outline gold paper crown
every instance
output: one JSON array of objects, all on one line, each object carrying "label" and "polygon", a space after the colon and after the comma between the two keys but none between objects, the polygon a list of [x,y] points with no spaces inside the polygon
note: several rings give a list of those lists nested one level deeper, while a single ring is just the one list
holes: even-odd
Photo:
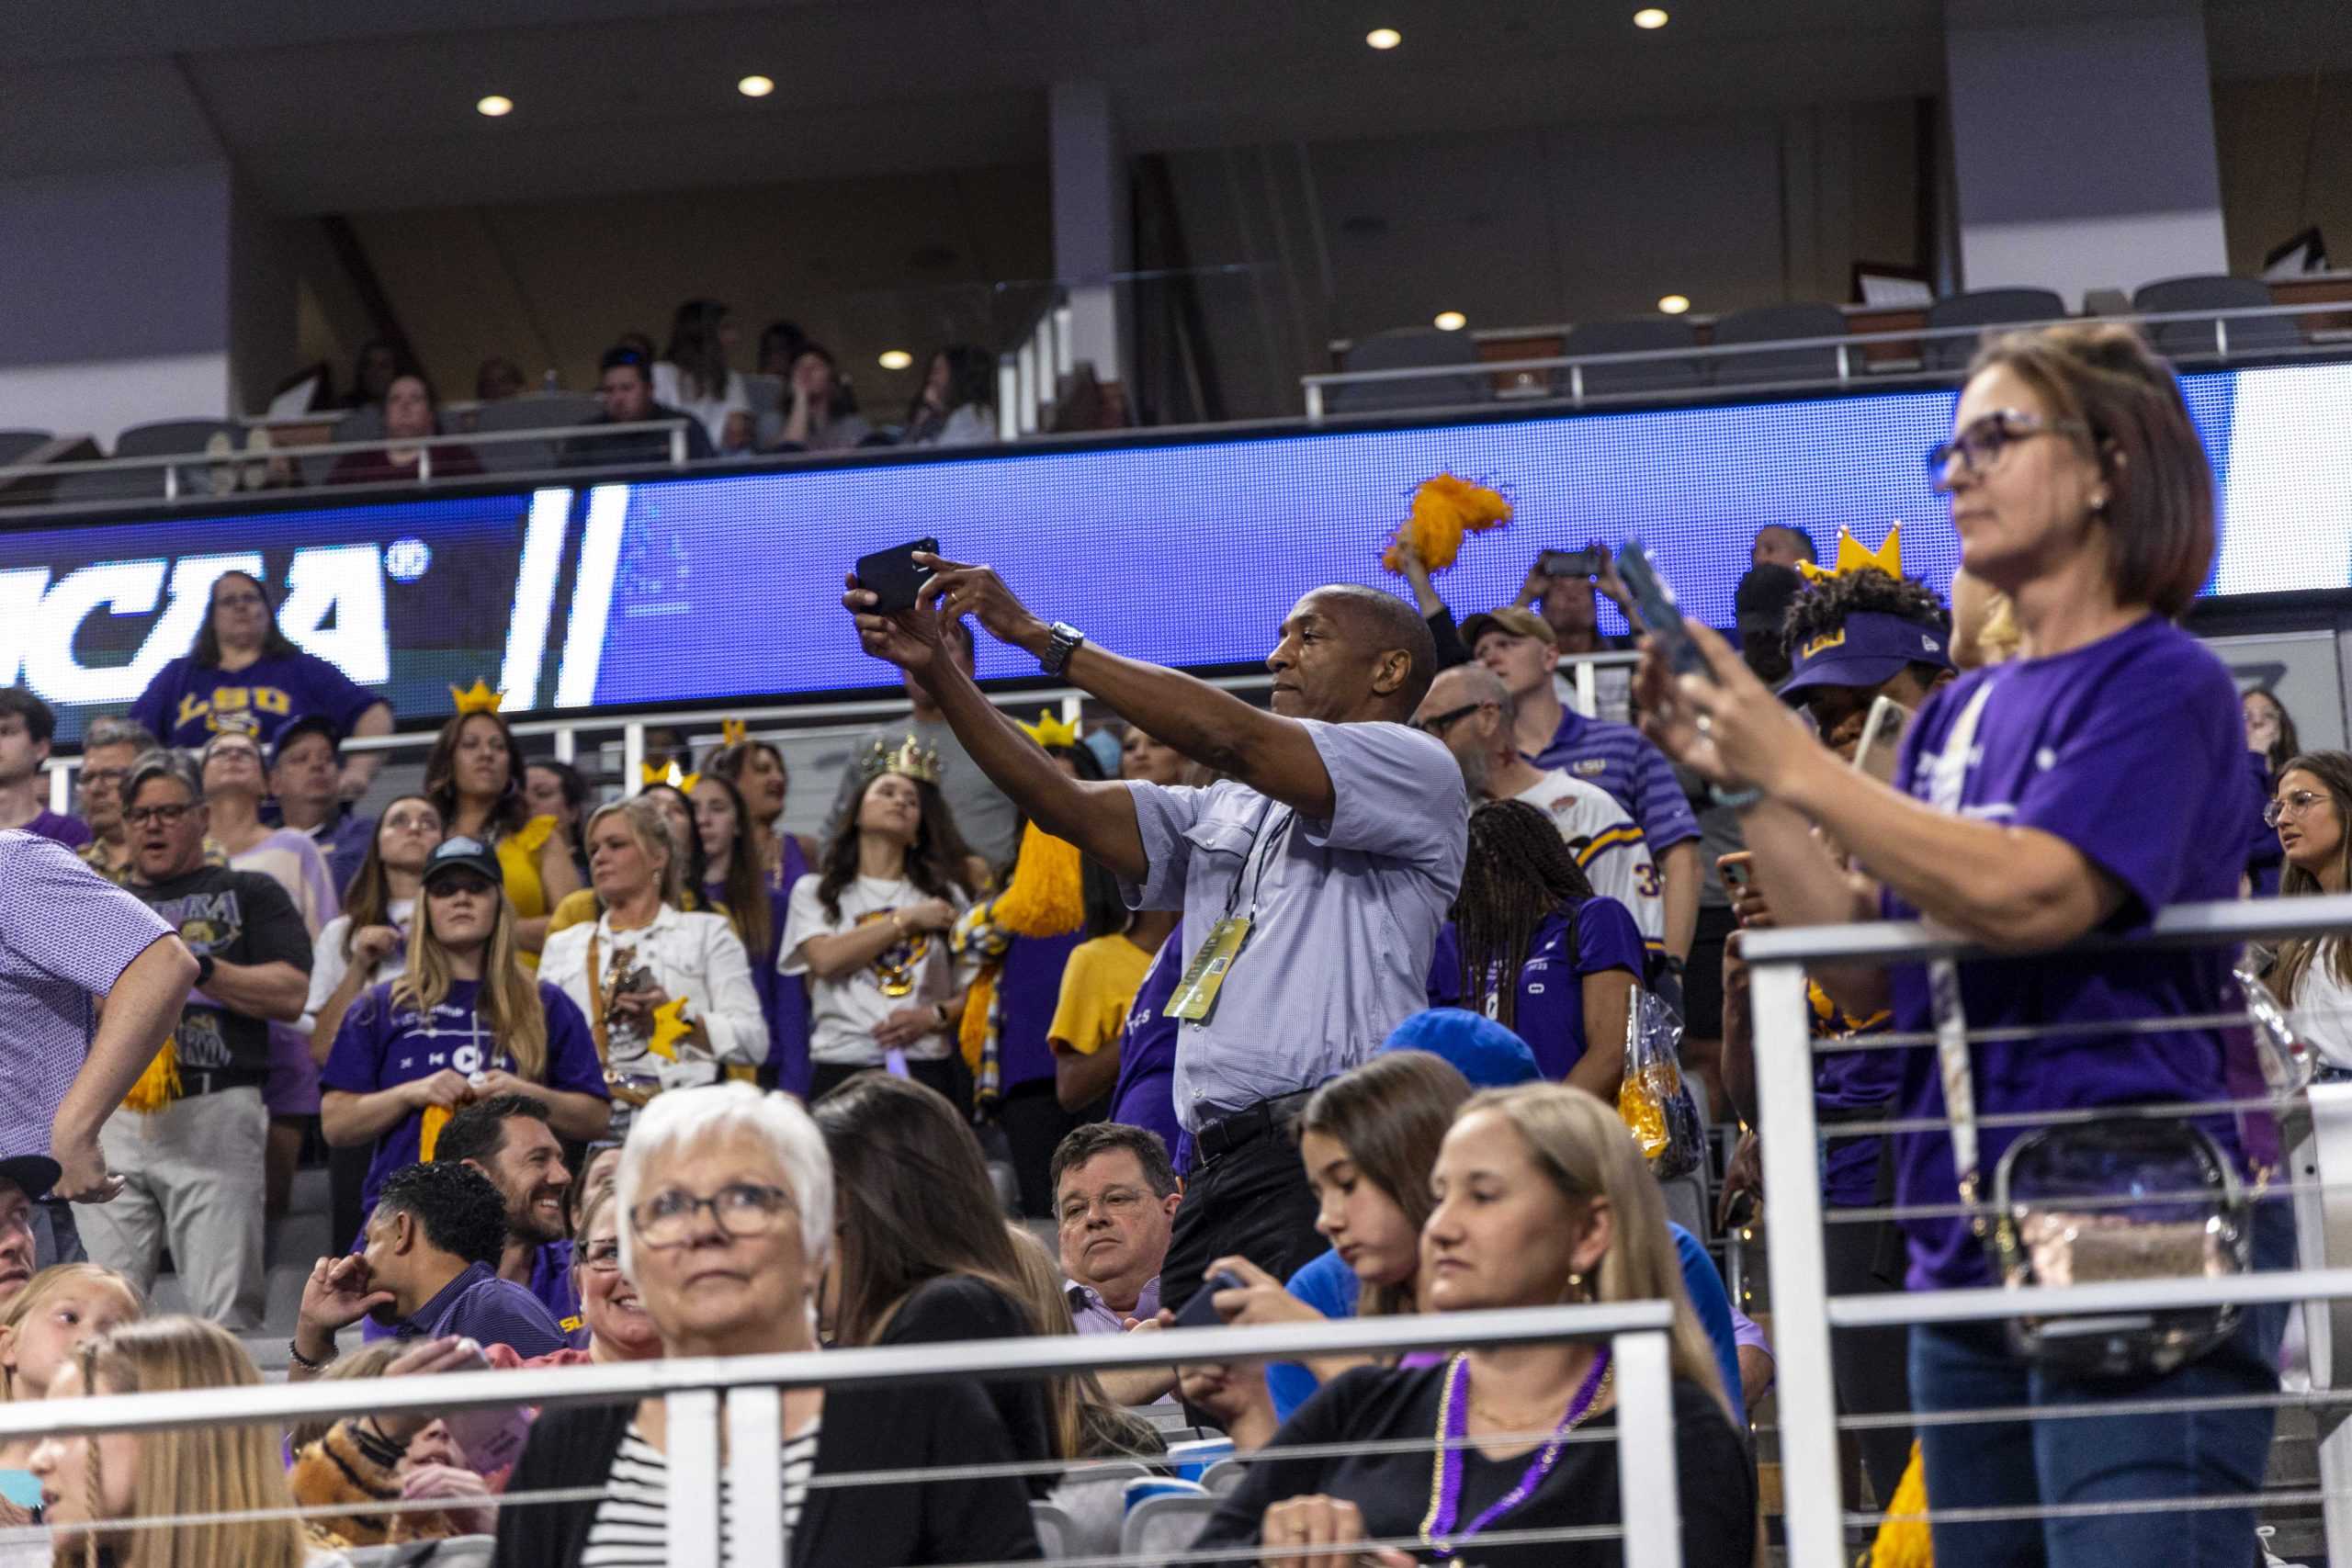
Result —
[{"label": "gold paper crown", "polygon": [[721,747],[731,747],[743,743],[748,738],[748,726],[746,721],[737,718],[722,719],[721,728]]},{"label": "gold paper crown", "polygon": [[1016,725],[1042,747],[1070,747],[1079,744],[1079,728],[1074,722],[1057,718],[1051,710],[1041,710],[1036,722],[1032,724],[1016,721]]},{"label": "gold paper crown", "polygon": [[1877,570],[1899,580],[1902,576],[1899,523],[1892,523],[1883,544],[1876,552],[1865,548],[1846,528],[1840,527],[1837,564],[1827,570],[1809,561],[1800,561],[1797,568],[1809,582],[1819,582],[1865,570]]},{"label": "gold paper crown", "polygon": [[664,764],[640,763],[641,784],[645,787],[662,784],[672,785],[689,795],[700,781],[701,773],[684,773],[674,761]]},{"label": "gold paper crown", "polygon": [[939,756],[935,748],[920,744],[910,733],[894,750],[879,739],[870,742],[860,762],[860,777],[862,784],[884,773],[894,773],[924,783],[937,784],[940,776]]},{"label": "gold paper crown", "polygon": [[503,695],[489,688],[483,681],[478,677],[469,689],[462,690],[453,685],[448,688],[458,715],[461,716],[478,712],[499,713]]}]

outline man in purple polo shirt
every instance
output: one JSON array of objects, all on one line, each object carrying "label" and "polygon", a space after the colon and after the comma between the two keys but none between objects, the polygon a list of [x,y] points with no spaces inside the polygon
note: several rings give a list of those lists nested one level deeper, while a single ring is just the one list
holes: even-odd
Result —
[{"label": "man in purple polo shirt", "polygon": [[[933,571],[912,611],[884,616],[853,577],[845,596],[865,648],[925,684],[974,762],[1041,828],[1072,842],[1117,875],[1131,908],[1182,911],[1193,952],[1170,1009],[1182,1022],[1174,1075],[1175,1107],[1197,1153],[1163,1271],[1162,1303],[1179,1308],[1197,1291],[1213,1258],[1238,1254],[1283,1275],[1326,1246],[1315,1228],[1317,1206],[1283,1129],[1314,1088],[1365,1060],[1395,1024],[1420,1008],[1436,933],[1458,889],[1466,849],[1466,795],[1459,770],[1442,744],[1407,725],[1436,671],[1430,628],[1402,599],[1358,584],[1317,588],[1292,605],[1265,663],[1272,674],[1270,713],[1189,676],[1110,653],[1075,627],[1036,616],[990,571],[918,553],[915,563]],[[1168,746],[1227,776],[1205,789],[1073,779],[989,701],[948,650],[949,627],[966,615]]]},{"label": "man in purple polo shirt", "polygon": [[572,1181],[544,1102],[523,1093],[504,1093],[468,1105],[450,1117],[435,1142],[435,1161],[465,1163],[487,1178],[499,1190],[506,1211],[506,1237],[497,1269],[501,1278],[524,1287],[545,1306],[560,1329],[585,1343],[566,1218],[566,1197]]},{"label": "man in purple polo shirt", "polygon": [[[0,1150],[53,1154],[61,1169],[51,1195],[84,1203],[105,1203],[121,1190],[122,1179],[109,1173],[99,1143],[99,1131],[169,1036],[199,966],[171,927],[143,904],[85,867],[71,850],[29,833],[0,830]],[[93,998],[103,997],[107,1005],[99,1020]]]},{"label": "man in purple polo shirt", "polygon": [[304,1292],[293,1339],[289,1382],[318,1375],[339,1353],[334,1335],[365,1315],[400,1339],[468,1337],[485,1347],[505,1344],[526,1359],[567,1348],[568,1341],[548,1311],[528,1291],[499,1277],[495,1266],[507,1235],[502,1198],[487,1179],[468,1165],[437,1162],[406,1167],[388,1178],[364,1234],[364,1249],[358,1256],[319,1259]]},{"label": "man in purple polo shirt", "polygon": [[1665,908],[1662,942],[1670,966],[1678,971],[1690,951],[1703,875],[1699,849],[1700,827],[1665,755],[1630,726],[1588,718],[1562,704],[1554,684],[1555,633],[1544,621],[1525,610],[1508,607],[1464,622],[1462,634],[1479,661],[1504,682],[1513,700],[1517,745],[1540,770],[1557,770],[1609,792],[1629,811],[1641,829],[1662,882]]},{"label": "man in purple polo shirt", "polygon": [[77,850],[92,841],[91,829],[78,819],[46,809],[47,782],[42,771],[49,759],[55,728],[54,715],[45,703],[20,686],[0,690],[0,828],[29,831]]}]

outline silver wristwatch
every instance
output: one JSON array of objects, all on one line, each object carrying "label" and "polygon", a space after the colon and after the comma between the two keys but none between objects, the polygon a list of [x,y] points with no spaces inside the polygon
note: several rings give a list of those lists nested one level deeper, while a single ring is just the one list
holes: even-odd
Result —
[{"label": "silver wristwatch", "polygon": [[1057,622],[1051,626],[1049,645],[1041,660],[1042,670],[1046,675],[1058,676],[1063,673],[1070,658],[1086,638],[1083,633],[1066,623]]}]

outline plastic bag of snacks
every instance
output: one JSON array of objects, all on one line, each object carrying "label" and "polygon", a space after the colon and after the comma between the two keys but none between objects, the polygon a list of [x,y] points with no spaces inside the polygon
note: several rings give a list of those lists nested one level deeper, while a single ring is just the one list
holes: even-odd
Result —
[{"label": "plastic bag of snacks", "polygon": [[1698,1168],[1702,1153],[1702,1131],[1694,1102],[1679,1074],[1679,1050],[1682,1031],[1679,1017],[1653,993],[1637,987],[1633,993],[1623,1072],[1618,1101],[1620,1112],[1645,1154],[1654,1176],[1662,1180],[1674,1179]]}]

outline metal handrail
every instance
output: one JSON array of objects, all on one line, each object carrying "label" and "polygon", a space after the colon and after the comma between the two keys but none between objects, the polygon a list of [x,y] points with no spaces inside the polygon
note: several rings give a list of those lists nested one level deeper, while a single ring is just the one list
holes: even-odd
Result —
[{"label": "metal handrail", "polygon": [[[1773,1301],[1784,1519],[1790,1562],[1830,1564],[1842,1561],[1844,1519],[1840,1504],[1837,1414],[1829,1355],[1830,1329],[2000,1320],[2024,1315],[2056,1315],[2352,1297],[2352,1268],[2052,1288],[1926,1291],[1890,1295],[1831,1296],[1826,1290],[1823,1202],[1815,1166],[1818,1134],[1805,966],[1828,964],[1879,967],[1938,958],[1996,963],[2028,955],[1989,949],[1918,921],[1752,930],[1742,937],[1743,954],[1749,966],[1762,1175],[1774,1209],[1769,1270]],[[2148,931],[2130,936],[2099,935],[2037,954],[2227,946],[2256,939],[2352,931],[2352,894],[2260,901],[2184,904],[2160,910]]]}]

